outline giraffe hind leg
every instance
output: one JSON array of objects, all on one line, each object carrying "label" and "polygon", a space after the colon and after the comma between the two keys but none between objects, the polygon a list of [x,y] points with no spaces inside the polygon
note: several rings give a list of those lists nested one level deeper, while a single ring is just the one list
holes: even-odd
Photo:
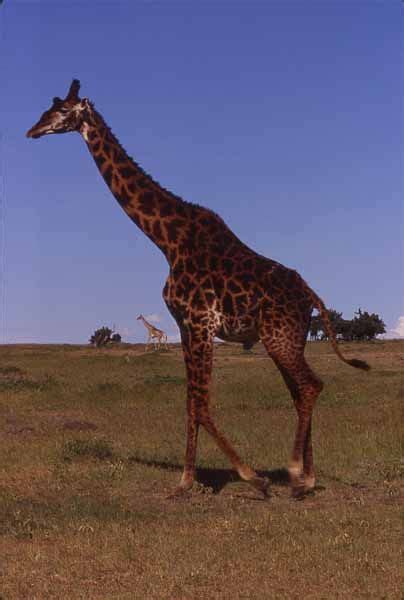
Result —
[{"label": "giraffe hind leg", "polygon": [[293,496],[297,498],[301,497],[313,489],[315,485],[315,479],[311,433],[312,425],[312,414],[316,400],[322,389],[323,385],[307,364],[303,354],[304,346],[298,351],[289,347],[281,350],[268,340],[263,340],[265,347],[279,369],[292,396],[297,413],[298,419],[291,459],[289,466],[289,473]]}]

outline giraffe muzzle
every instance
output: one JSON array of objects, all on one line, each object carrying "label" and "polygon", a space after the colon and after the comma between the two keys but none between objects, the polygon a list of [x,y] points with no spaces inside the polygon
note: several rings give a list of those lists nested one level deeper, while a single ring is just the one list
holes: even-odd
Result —
[{"label": "giraffe muzzle", "polygon": [[36,128],[35,126],[28,131],[27,130],[26,137],[29,138],[36,139],[40,137],[45,134],[40,131],[41,130],[36,130]]}]

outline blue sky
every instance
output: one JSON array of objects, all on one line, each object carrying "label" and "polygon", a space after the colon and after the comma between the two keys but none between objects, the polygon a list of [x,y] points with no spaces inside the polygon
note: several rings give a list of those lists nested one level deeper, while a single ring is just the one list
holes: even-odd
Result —
[{"label": "blue sky", "polygon": [[326,304],[351,318],[358,307],[380,315],[392,331],[403,315],[402,244],[403,222],[402,3],[353,1],[143,1],[123,2],[5,1],[0,8],[2,90],[0,127],[2,292],[1,343],[44,342],[86,343],[93,330],[102,325],[115,325],[126,341],[145,341],[145,332],[136,315],[154,315],[160,327],[173,337],[178,331],[160,295],[168,270],[163,255],[122,212],[101,178],[78,133],[29,141],[24,135],[56,95],[64,96],[74,76],[82,81],[81,95],[90,97],[127,150],[152,176],[176,194],[217,211],[242,240],[259,252],[299,271]]}]

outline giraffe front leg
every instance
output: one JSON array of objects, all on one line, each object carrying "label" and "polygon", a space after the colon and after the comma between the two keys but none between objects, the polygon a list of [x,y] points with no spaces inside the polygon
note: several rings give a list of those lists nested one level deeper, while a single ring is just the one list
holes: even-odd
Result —
[{"label": "giraffe front leg", "polygon": [[242,462],[242,461],[230,442],[226,438],[223,433],[218,430],[210,415],[207,412],[201,419],[201,423],[209,434],[213,437],[216,443],[219,447],[229,459],[234,468],[236,469],[241,479],[242,479],[259,491],[266,497],[268,496],[269,479],[265,477],[261,477],[248,465]]},{"label": "giraffe front leg", "polygon": [[[189,338],[186,331],[181,332],[184,360],[187,373],[187,415],[186,448],[184,467],[180,482],[169,497],[176,497],[181,495],[192,488],[195,478],[197,444],[199,425],[197,416],[198,412],[196,400],[198,396],[196,385],[197,378],[195,378],[193,365],[191,348],[183,341]],[[208,370],[208,379],[210,379],[211,366]],[[204,358],[209,361],[208,353]],[[202,368],[201,373],[206,371]],[[210,357],[210,364],[212,362]]]},{"label": "giraffe front leg", "polygon": [[187,434],[186,449],[184,469],[179,484],[168,497],[176,497],[181,495],[192,488],[195,479],[196,459],[197,442],[199,426],[198,422],[196,420],[194,411],[192,409],[188,412],[187,423]]},{"label": "giraffe front leg", "polygon": [[259,477],[256,472],[242,461],[227,438],[217,428],[210,414],[209,407],[209,387],[211,378],[213,351],[213,339],[203,340],[198,337],[190,335],[188,331],[182,331],[182,342],[187,373],[188,385],[187,412],[188,410],[187,447],[185,465],[180,484],[173,493],[178,494],[191,487],[195,476],[195,468],[198,428],[201,424],[213,438],[219,447],[226,455],[243,480],[247,482],[266,496],[269,482],[266,478]]}]

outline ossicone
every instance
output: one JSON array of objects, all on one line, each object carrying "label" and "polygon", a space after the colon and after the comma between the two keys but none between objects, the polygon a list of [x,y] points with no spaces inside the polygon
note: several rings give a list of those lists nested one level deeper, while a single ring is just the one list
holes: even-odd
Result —
[{"label": "ossicone", "polygon": [[80,81],[77,79],[73,79],[68,93],[66,97],[66,100],[71,101],[78,101],[80,100],[78,94],[78,93],[80,89]]}]

